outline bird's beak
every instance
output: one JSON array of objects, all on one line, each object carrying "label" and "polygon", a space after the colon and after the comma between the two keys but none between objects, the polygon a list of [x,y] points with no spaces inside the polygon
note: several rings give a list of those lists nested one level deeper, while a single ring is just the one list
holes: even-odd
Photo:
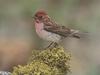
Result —
[{"label": "bird's beak", "polygon": [[33,16],[32,18],[38,23],[39,23],[39,21],[37,17]]},{"label": "bird's beak", "polygon": [[38,18],[34,16],[32,18],[35,20]]}]

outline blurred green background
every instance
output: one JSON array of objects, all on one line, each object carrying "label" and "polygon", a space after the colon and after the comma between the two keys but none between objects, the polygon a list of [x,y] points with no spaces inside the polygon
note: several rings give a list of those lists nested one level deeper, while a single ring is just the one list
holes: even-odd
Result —
[{"label": "blurred green background", "polygon": [[67,38],[66,41],[63,42],[64,47],[68,49],[72,52],[72,59],[71,63],[72,73],[69,75],[100,75],[100,51],[100,24],[100,0],[0,0],[0,70],[7,70],[7,71],[11,70],[13,66],[20,64],[25,64],[27,61],[29,57],[32,50],[32,49],[37,48],[37,49],[47,45],[47,42],[46,42],[38,37],[35,32],[35,30],[32,17],[37,10],[41,9],[45,9],[48,13],[51,18],[58,23],[67,27],[68,27],[80,30],[84,32],[89,32],[89,34],[88,38],[82,39]]}]

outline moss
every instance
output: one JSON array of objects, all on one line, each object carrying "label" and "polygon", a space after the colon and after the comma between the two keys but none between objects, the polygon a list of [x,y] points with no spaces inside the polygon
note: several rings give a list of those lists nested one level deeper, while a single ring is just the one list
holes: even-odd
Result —
[{"label": "moss", "polygon": [[65,49],[59,46],[58,47],[51,49],[43,50],[41,51],[37,50],[33,50],[32,55],[29,62],[28,61],[27,65],[23,66],[20,65],[16,67],[14,67],[14,69],[12,73],[12,75],[66,75],[70,70],[70,64],[69,66],[70,56],[71,56],[70,53],[67,52],[67,53],[63,50]]},{"label": "moss", "polygon": [[14,73],[13,71],[12,75],[34,75],[32,74],[37,75],[41,75],[39,74],[47,75],[51,75],[51,68],[47,65],[42,62],[38,61],[34,61],[30,63],[25,66],[20,66],[19,64],[19,66],[14,68]]}]

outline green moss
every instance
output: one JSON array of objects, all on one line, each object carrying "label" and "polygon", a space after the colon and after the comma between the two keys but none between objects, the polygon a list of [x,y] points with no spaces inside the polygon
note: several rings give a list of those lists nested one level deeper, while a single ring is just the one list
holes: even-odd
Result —
[{"label": "green moss", "polygon": [[13,72],[12,75],[34,75],[32,74],[37,75],[41,75],[39,74],[47,75],[51,75],[51,68],[47,65],[42,62],[38,61],[34,61],[30,63],[25,66],[20,66],[20,65],[17,67],[15,67]]},{"label": "green moss", "polygon": [[18,67],[14,67],[14,72],[13,70],[12,75],[66,75],[70,70],[70,64],[69,66],[70,56],[71,56],[70,53],[66,53],[64,50],[64,48],[63,48],[59,46],[60,47],[58,47],[51,49],[44,50],[40,51],[39,50],[37,51],[38,50],[33,50],[32,55],[29,62],[26,64],[28,65],[22,66],[19,65]]}]

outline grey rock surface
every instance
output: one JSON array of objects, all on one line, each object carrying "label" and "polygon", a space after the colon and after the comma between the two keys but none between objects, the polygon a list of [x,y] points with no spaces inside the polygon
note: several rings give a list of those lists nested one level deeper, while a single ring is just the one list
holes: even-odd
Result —
[{"label": "grey rock surface", "polygon": [[11,75],[11,73],[6,71],[0,71],[0,75]]}]

